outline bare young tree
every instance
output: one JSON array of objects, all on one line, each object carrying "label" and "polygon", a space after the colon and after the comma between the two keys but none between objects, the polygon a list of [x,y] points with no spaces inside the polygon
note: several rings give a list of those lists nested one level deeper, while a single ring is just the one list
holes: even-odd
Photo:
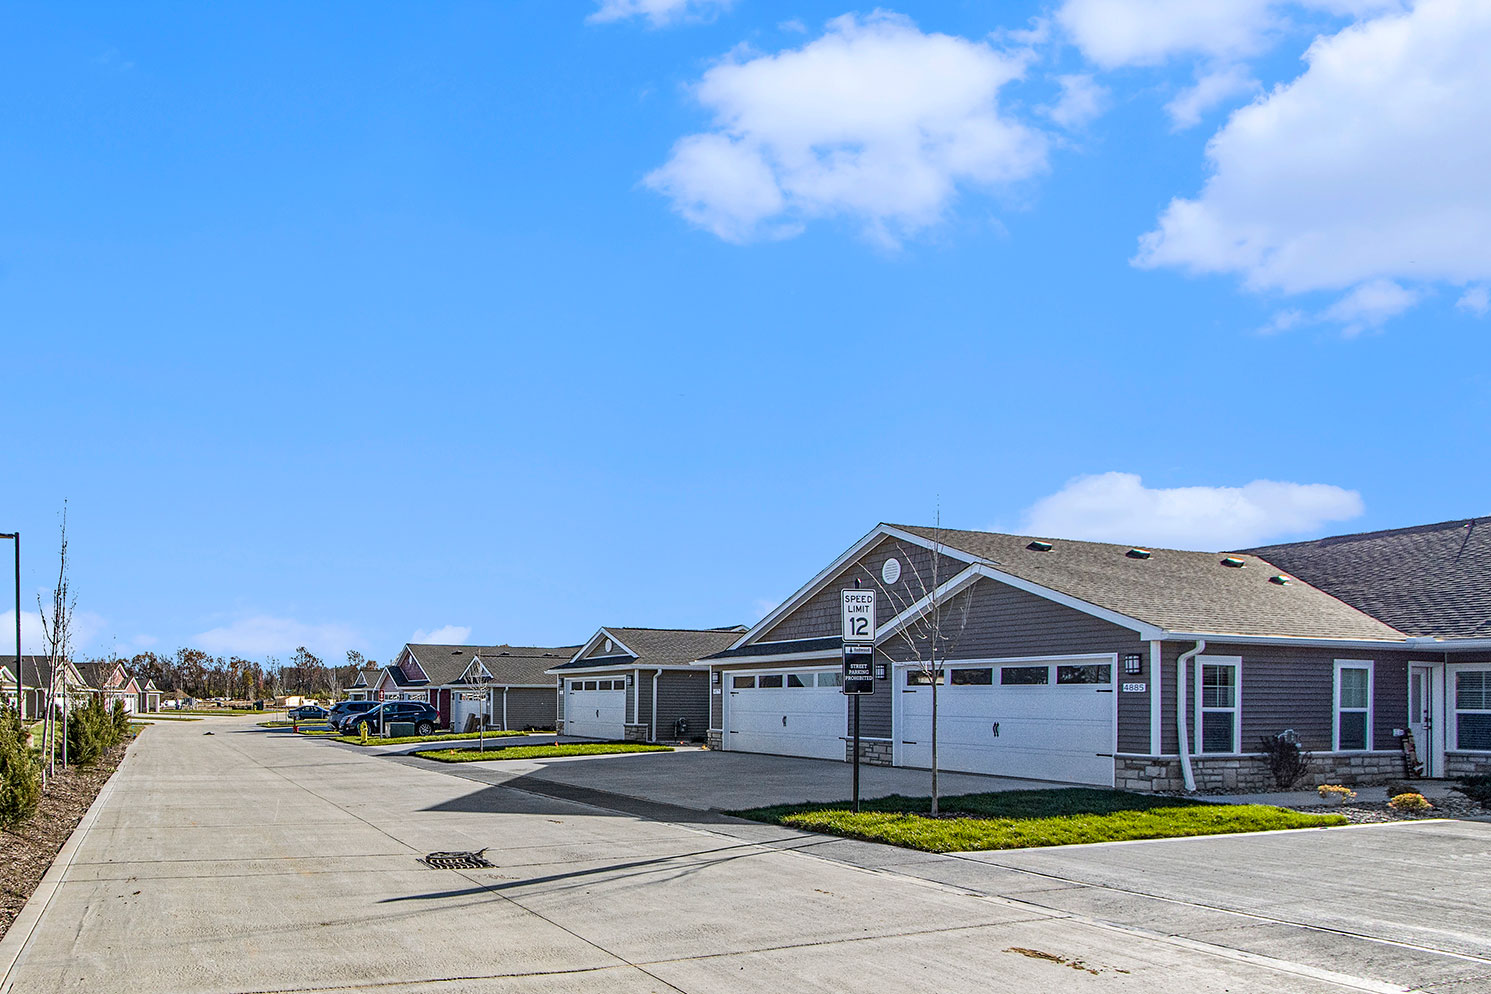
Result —
[{"label": "bare young tree", "polygon": [[902,590],[872,574],[873,581],[892,606],[893,617],[916,611],[894,634],[931,686],[930,741],[931,767],[931,815],[939,814],[938,716],[939,686],[943,680],[945,662],[955,650],[967,625],[972,602],[973,583],[958,590],[943,590],[952,577],[942,575],[943,546],[939,511],[934,528],[930,563],[924,568],[918,566],[914,555],[897,545],[904,574],[910,572]]},{"label": "bare young tree", "polygon": [[71,656],[72,621],[76,599],[70,588],[68,573],[68,547],[66,517],[66,506],[64,502],[60,532],[59,576],[52,594],[49,610],[38,593],[38,605],[49,664],[48,686],[44,695],[45,713],[43,728],[43,790],[55,775],[55,756],[58,749],[56,707],[59,685],[64,681],[63,672]]}]

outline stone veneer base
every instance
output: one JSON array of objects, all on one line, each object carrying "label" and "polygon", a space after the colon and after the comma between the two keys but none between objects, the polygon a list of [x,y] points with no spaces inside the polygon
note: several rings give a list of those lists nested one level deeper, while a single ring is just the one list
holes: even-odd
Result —
[{"label": "stone veneer base", "polygon": [[[1306,789],[1324,784],[1338,784],[1348,786],[1370,785],[1406,779],[1402,753],[1394,750],[1361,753],[1312,753],[1310,771],[1297,789]],[[1262,755],[1237,755],[1221,757],[1194,756],[1190,761],[1197,792],[1250,791],[1264,792],[1278,790]],[[1115,759],[1115,785],[1118,789],[1140,791],[1183,791],[1185,787],[1178,757],[1120,756]],[[1447,763],[1449,776],[1465,775],[1455,772],[1460,756],[1479,764],[1477,771],[1491,772],[1491,756],[1482,757],[1451,754]],[[1468,770],[1472,763],[1460,763]]]}]

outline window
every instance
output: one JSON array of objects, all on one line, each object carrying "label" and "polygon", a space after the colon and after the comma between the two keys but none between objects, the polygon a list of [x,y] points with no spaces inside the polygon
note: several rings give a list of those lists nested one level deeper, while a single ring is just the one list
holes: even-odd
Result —
[{"label": "window", "polygon": [[733,689],[750,689],[755,687],[755,677],[752,675],[733,675],[731,685]]},{"label": "window", "polygon": [[968,669],[960,668],[951,670],[951,683],[956,686],[985,686],[992,685],[992,668]]},{"label": "window", "polygon": [[759,677],[757,685],[760,688],[770,688],[774,689],[783,687],[784,679],[783,675],[779,673],[777,674],[764,674]]},{"label": "window", "polygon": [[1240,660],[1235,657],[1203,657],[1198,657],[1199,671],[1196,690],[1198,702],[1196,721],[1198,728],[1196,736],[1200,753],[1234,753],[1240,751],[1239,688]]},{"label": "window", "polygon": [[1049,666],[1006,666],[1001,669],[1000,681],[1002,685],[1045,685],[1049,683]]},{"label": "window", "polygon": [[1058,665],[1057,670],[1057,684],[1109,684],[1112,680],[1112,669],[1111,664],[1088,664],[1086,665]]},{"label": "window", "polygon": [[1459,671],[1455,677],[1456,748],[1468,750],[1491,750],[1491,670]]},{"label": "window", "polygon": [[602,680],[598,682],[598,690],[613,690],[613,682],[610,680]]},{"label": "window", "polygon": [[814,675],[810,673],[793,673],[787,675],[787,680],[786,685],[790,688],[802,688],[814,686]]},{"label": "window", "polygon": [[838,687],[842,686],[842,675],[840,672],[825,671],[817,673],[817,687]]},{"label": "window", "polygon": [[587,691],[593,691],[597,689],[597,681],[591,680],[584,682],[583,689]]},{"label": "window", "polygon": [[[906,680],[907,686],[932,686],[932,674],[926,670],[914,669],[907,672]],[[939,686],[945,685],[946,673],[938,673],[937,682]]]},{"label": "window", "polygon": [[1334,748],[1338,751],[1370,750],[1372,746],[1372,662],[1364,660],[1337,660],[1335,666],[1335,700],[1334,719],[1335,737]]}]

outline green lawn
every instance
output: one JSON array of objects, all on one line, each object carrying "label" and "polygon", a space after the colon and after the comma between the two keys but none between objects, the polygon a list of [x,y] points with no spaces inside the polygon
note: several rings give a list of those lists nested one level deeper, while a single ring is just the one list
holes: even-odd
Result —
[{"label": "green lawn", "polygon": [[[473,739],[478,739],[478,733],[441,733],[424,736],[408,736],[381,738],[371,732],[367,744],[371,746]],[[497,738],[535,734],[542,734],[520,731],[488,731],[484,733],[486,738]],[[341,735],[335,741],[358,745],[363,744],[359,735]]]},{"label": "green lawn", "polygon": [[428,750],[415,753],[419,757],[443,762],[456,763],[484,761],[513,760],[580,756],[673,751],[672,747],[637,743],[571,743],[558,745],[516,746],[479,751],[475,750]]},{"label": "green lawn", "polygon": [[731,812],[739,817],[802,829],[933,852],[989,850],[1234,833],[1344,825],[1347,820],[1342,815],[1311,815],[1271,806],[1216,804],[1184,798],[1160,797],[1091,788],[1068,788],[959,795],[941,798],[939,818],[929,817],[930,798],[894,796],[861,802],[861,813],[853,814],[848,803],[782,805]]}]

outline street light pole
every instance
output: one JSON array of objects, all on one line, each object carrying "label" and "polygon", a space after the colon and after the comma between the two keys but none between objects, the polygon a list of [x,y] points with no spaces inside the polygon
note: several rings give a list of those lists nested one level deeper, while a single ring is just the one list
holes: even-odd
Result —
[{"label": "street light pole", "polygon": [[20,543],[20,535],[18,531],[14,533],[0,533],[0,539],[9,539],[14,541],[14,580],[15,588],[14,595],[15,624],[16,700],[17,714],[24,718],[22,683],[21,632],[21,580],[19,547]]}]

